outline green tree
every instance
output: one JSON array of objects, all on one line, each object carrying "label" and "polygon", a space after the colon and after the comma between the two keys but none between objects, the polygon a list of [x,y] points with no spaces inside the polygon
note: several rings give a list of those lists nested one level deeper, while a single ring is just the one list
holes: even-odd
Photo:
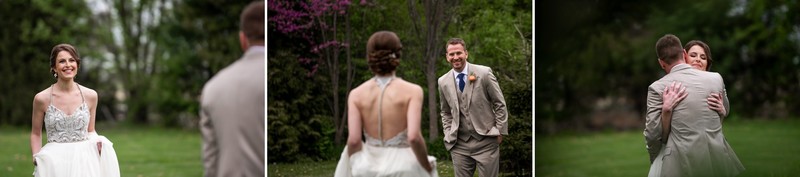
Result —
[{"label": "green tree", "polygon": [[[453,7],[457,7],[460,1],[456,0],[432,1],[425,1],[421,3],[413,0],[408,0],[409,13],[412,23],[414,34],[420,45],[425,47],[420,47],[419,53],[423,56],[411,58],[412,60],[416,59],[421,69],[425,75],[425,81],[427,96],[427,104],[429,123],[429,139],[437,139],[438,135],[439,119],[434,119],[438,116],[437,107],[437,82],[438,76],[436,72],[437,61],[443,54],[442,46],[447,43],[441,39],[446,35],[454,13]],[[420,10],[423,12],[424,16],[420,14]]]},{"label": "green tree", "polygon": [[93,69],[92,63],[96,61],[97,55],[90,50],[91,42],[90,36],[93,23],[88,17],[90,13],[83,1],[52,1],[37,0],[33,1],[3,1],[0,5],[0,14],[3,18],[0,23],[4,28],[0,29],[0,56],[0,80],[4,81],[0,88],[0,113],[4,118],[0,120],[0,124],[23,125],[29,125],[31,119],[32,101],[35,94],[53,84],[55,80],[50,72],[49,53],[53,46],[60,43],[69,43],[75,46],[82,56],[83,62],[77,81],[85,86],[92,87],[97,83],[87,79]]},{"label": "green tree", "polygon": [[154,71],[147,86],[146,103],[154,107],[149,111],[157,113],[161,125],[191,127],[197,124],[199,108],[199,99],[204,83],[218,72],[241,57],[244,51],[240,48],[238,35],[240,14],[243,9],[250,1],[179,1],[173,3],[173,9],[161,10],[160,25],[154,28],[150,32],[157,47],[153,52],[153,57],[158,63],[158,67]]},{"label": "green tree", "polygon": [[[508,112],[509,135],[505,136],[500,150],[501,154],[501,173],[516,176],[530,176],[532,172],[532,121],[532,55],[531,46],[532,42],[531,23],[532,13],[531,9],[532,1],[465,1],[458,9],[459,15],[455,17],[452,36],[465,39],[470,56],[469,62],[491,67],[497,78],[504,95]],[[442,58],[440,64],[446,67],[439,73],[443,74],[452,68]]]}]

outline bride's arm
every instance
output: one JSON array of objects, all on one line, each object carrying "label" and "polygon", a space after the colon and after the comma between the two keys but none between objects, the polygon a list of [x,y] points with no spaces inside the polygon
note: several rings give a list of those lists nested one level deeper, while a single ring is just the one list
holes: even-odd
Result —
[{"label": "bride's arm", "polygon": [[409,101],[407,113],[408,118],[407,121],[407,129],[408,141],[415,155],[417,160],[424,169],[430,173],[432,169],[431,165],[427,157],[427,151],[424,138],[422,137],[420,127],[421,129],[421,114],[423,94],[421,87],[417,86],[413,89],[411,100]]},{"label": "bride's arm", "polygon": [[667,85],[662,95],[663,99],[662,110],[661,114],[662,136],[662,143],[667,142],[670,132],[671,128],[671,120],[673,111],[677,104],[681,102],[684,98],[688,96],[688,92],[685,92],[686,88],[681,85],[683,84],[674,82],[670,85]]},{"label": "bride's arm", "polygon": [[87,105],[89,109],[90,113],[90,119],[87,131],[90,132],[95,132],[96,109],[99,98],[98,100],[98,95],[95,91],[90,89],[87,89],[85,98],[87,99]]},{"label": "bride's arm", "polygon": [[361,116],[355,103],[355,98],[358,92],[351,92],[351,93],[348,99],[348,132],[349,132],[347,141],[348,151],[348,156],[353,154],[361,150],[362,146],[362,138],[361,134],[362,134]]},{"label": "bride's arm", "polygon": [[[41,137],[43,121],[44,113],[46,109],[46,101],[37,97],[42,97],[37,95],[34,99],[32,115],[32,127],[30,137],[30,144],[32,155],[37,154],[40,150],[42,145],[42,141]],[[34,158],[33,163],[37,165]]]},{"label": "bride's arm", "polygon": [[[96,110],[98,103],[99,97],[96,91],[95,91],[91,89],[87,89],[86,99],[88,100],[88,104],[90,112],[90,118],[89,125],[87,131],[91,134],[97,137],[97,133],[95,128],[96,116]],[[98,140],[96,144],[98,150],[98,154],[102,155],[102,142]]]}]

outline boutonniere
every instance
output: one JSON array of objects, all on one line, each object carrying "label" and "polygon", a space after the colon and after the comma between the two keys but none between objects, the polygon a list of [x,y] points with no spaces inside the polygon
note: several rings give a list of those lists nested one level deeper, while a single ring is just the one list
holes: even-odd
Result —
[{"label": "boutonniere", "polygon": [[475,81],[477,78],[477,77],[474,72],[471,72],[468,77],[468,80],[471,82]]}]

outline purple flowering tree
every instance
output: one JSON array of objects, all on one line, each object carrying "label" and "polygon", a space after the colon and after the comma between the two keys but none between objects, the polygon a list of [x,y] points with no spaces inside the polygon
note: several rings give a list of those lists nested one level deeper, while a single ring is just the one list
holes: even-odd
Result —
[{"label": "purple flowering tree", "polygon": [[[330,109],[333,114],[331,117],[336,128],[335,144],[341,144],[346,123],[346,106],[345,102],[353,83],[354,73],[350,50],[351,29],[348,10],[351,4],[350,0],[316,0],[296,1],[268,0],[268,7],[269,13],[268,22],[279,31],[285,35],[291,36],[300,39],[298,46],[305,46],[302,52],[307,53],[296,59],[308,67],[307,77],[316,75],[321,67],[325,76],[329,77],[331,96],[329,100]],[[363,5],[368,4],[363,0],[359,3]],[[341,56],[344,51],[343,61]],[[339,66],[344,63],[344,67]],[[344,77],[344,82],[340,81]]]}]

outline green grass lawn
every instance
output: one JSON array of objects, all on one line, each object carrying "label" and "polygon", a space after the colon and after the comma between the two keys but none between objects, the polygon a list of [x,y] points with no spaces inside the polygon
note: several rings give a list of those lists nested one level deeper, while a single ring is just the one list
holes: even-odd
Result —
[{"label": "green grass lawn", "polygon": [[[537,136],[535,142],[535,176],[646,176],[649,169],[649,159],[645,147],[644,138],[641,130],[627,132],[601,133],[575,135]],[[795,176],[800,173],[800,120],[752,121],[731,121],[723,123],[723,131],[727,140],[734,150],[746,169],[740,176]]]},{"label": "green grass lawn", "polygon": [[[112,141],[119,161],[121,176],[126,177],[150,177],[195,176],[202,176],[203,170],[201,156],[201,138],[199,132],[179,130],[152,128],[97,125],[98,132]],[[0,172],[1,176],[30,176],[33,169],[31,159],[29,138],[30,128],[1,127],[0,132]]]}]

